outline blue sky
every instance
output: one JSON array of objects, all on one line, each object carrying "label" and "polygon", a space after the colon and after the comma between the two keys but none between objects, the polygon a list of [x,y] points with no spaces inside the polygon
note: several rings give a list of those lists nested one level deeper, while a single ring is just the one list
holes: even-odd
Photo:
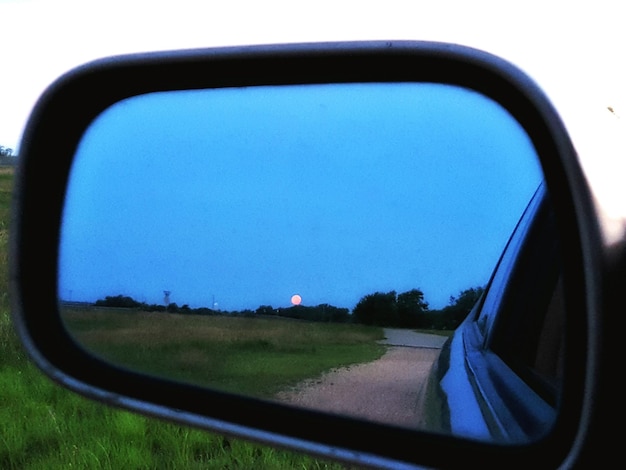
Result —
[{"label": "blue sky", "polygon": [[0,0],[0,13],[5,41],[0,43],[0,57],[7,73],[0,74],[0,144],[19,151],[19,140],[31,110],[46,87],[68,70],[100,57],[149,51],[276,43],[376,40],[426,40],[462,44],[499,55],[522,69],[543,88],[565,122],[589,179],[595,188],[594,198],[601,214],[601,233],[609,245],[625,237],[625,220],[623,175],[626,170],[626,88],[626,68],[620,60],[626,40],[626,31],[620,1],[569,2],[565,10],[560,2],[529,1],[515,5],[491,0],[440,0],[436,2],[415,0],[356,0],[301,2],[285,0],[210,2],[195,0],[162,1],[158,0],[92,0]]},{"label": "blue sky", "polygon": [[109,108],[91,125],[79,148],[71,176],[62,233],[59,294],[64,299],[92,301],[107,295],[129,295],[143,302],[163,303],[163,290],[171,290],[170,301],[195,307],[217,305],[219,309],[234,310],[269,305],[286,308],[293,293],[301,294],[304,306],[326,303],[351,309],[362,296],[377,291],[422,289],[432,307],[439,308],[462,289],[485,284],[513,227],[542,177],[531,143],[516,122],[497,105],[468,90],[429,84],[353,84],[328,86],[268,87],[161,93],[132,98]]}]

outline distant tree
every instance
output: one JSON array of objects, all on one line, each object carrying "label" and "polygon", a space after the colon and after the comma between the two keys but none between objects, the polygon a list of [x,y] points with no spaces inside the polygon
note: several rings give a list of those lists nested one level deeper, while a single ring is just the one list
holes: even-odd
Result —
[{"label": "distant tree", "polygon": [[275,315],[276,313],[273,307],[266,305],[262,305],[257,308],[255,313],[258,315]]},{"label": "distant tree", "polygon": [[336,307],[328,304],[320,304],[315,308],[321,321],[336,322],[341,323],[348,322],[350,318],[349,309],[345,308]]},{"label": "distant tree", "polygon": [[402,327],[411,328],[421,327],[423,322],[424,313],[428,311],[428,304],[424,299],[424,293],[419,289],[412,289],[412,290],[402,293],[397,296],[397,308],[398,326]]},{"label": "distant tree", "polygon": [[0,145],[0,156],[11,156],[13,153],[13,149]]},{"label": "distant tree", "polygon": [[450,296],[450,306],[457,308],[457,309],[465,311],[466,314],[469,313],[484,291],[484,287],[476,287],[462,290],[458,296],[459,297]]},{"label": "distant tree", "polygon": [[119,308],[138,308],[144,305],[132,298],[132,297],[120,295],[115,296],[107,296],[103,299],[96,301],[95,306],[101,306]]},{"label": "distant tree", "polygon": [[467,316],[481,296],[484,291],[484,287],[475,287],[461,291],[457,297],[451,295],[449,305],[440,310],[428,315],[428,327],[438,329],[456,329]]},{"label": "distant tree", "polygon": [[387,293],[378,292],[364,296],[357,304],[353,310],[353,317],[354,321],[360,323],[368,325],[385,326],[397,326],[398,322],[398,315],[396,293],[394,290]]},{"label": "distant tree", "polygon": [[328,304],[322,304],[315,306],[309,306],[295,305],[288,308],[280,308],[275,311],[275,314],[285,317],[299,319],[316,322],[341,322],[345,323],[350,321],[349,309],[336,307]]},{"label": "distant tree", "polygon": [[201,308],[191,309],[193,310],[189,313],[192,313],[196,315],[215,315],[215,311],[211,309],[204,307],[199,307]]}]

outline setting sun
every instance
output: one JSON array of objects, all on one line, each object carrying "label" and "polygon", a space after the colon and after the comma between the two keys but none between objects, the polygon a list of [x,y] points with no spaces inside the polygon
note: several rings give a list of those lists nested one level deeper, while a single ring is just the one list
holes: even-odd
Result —
[{"label": "setting sun", "polygon": [[291,297],[291,303],[294,305],[300,305],[302,301],[301,295],[295,294]]}]

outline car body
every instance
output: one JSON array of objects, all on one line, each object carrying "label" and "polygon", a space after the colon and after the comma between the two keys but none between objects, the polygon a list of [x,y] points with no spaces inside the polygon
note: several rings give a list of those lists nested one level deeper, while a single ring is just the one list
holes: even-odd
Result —
[{"label": "car body", "polygon": [[465,320],[445,345],[431,373],[422,404],[427,428],[469,437],[505,442],[530,440],[548,432],[556,417],[562,379],[564,306],[560,274],[561,268],[559,247],[554,218],[545,186],[541,185],[529,203],[506,247],[485,292]]}]

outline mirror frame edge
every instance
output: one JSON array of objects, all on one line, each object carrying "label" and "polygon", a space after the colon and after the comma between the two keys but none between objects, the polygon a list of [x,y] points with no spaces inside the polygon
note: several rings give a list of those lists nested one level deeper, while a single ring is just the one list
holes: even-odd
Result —
[{"label": "mirror frame edge", "polygon": [[[561,233],[574,234],[567,242],[580,255],[572,257],[569,269],[581,274],[575,282],[584,306],[568,334],[584,342],[594,335],[593,314],[599,307],[599,287],[582,276],[583,269],[593,269],[600,265],[599,238],[591,199],[566,130],[546,97],[528,77],[509,63],[487,53],[455,45],[418,42],[367,42],[262,46],[157,53],[106,59],[89,64],[65,75],[49,89],[35,107],[24,134],[21,158],[16,176],[16,194],[12,219],[10,274],[14,317],[18,332],[35,363],[55,381],[86,396],[135,411],[265,443],[300,450],[328,458],[383,466],[400,463],[447,466],[453,462],[446,454],[451,447],[497,466],[512,457],[530,463],[538,453],[549,453],[554,464],[571,457],[586,407],[582,396],[568,396],[564,424],[557,423],[557,430],[544,439],[529,445],[506,447],[401,429],[301,410],[145,377],[110,367],[79,351],[58,321],[56,270],[60,216],[70,165],[80,136],[95,117],[110,104],[123,98],[153,91],[218,86],[366,81],[437,81],[474,89],[499,102],[522,124],[535,144],[560,221]],[[576,383],[567,389],[581,392],[594,386],[588,373],[571,371]],[[588,356],[568,348],[568,365],[583,360],[591,368],[595,360],[592,347]],[[200,404],[209,397],[214,402],[209,412],[182,406],[195,400]],[[330,438],[312,430],[317,426],[334,426]],[[36,190],[52,180],[52,188],[44,199]],[[423,440],[419,456],[413,452],[417,434]],[[136,390],[137,383],[149,384],[150,393]],[[241,78],[239,70],[244,65],[253,72]],[[261,419],[251,419],[249,415],[264,410]],[[176,400],[164,398],[175,392],[183,397]],[[295,420],[309,425],[299,427],[289,424]],[[270,427],[262,418],[274,417]],[[104,90],[94,98],[93,89]],[[70,117],[59,123],[60,115]],[[574,411],[581,406],[583,416]],[[583,329],[592,328],[588,336]],[[57,315],[44,315],[51,310]]]}]

